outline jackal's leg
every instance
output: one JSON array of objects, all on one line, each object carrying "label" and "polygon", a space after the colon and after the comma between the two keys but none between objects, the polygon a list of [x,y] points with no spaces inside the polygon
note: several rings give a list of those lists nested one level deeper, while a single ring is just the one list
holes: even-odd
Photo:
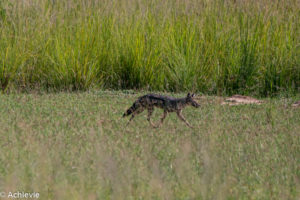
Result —
[{"label": "jackal's leg", "polygon": [[154,109],[153,107],[149,107],[148,110],[148,114],[147,119],[152,127],[157,127],[152,123],[150,118],[153,113]]},{"label": "jackal's leg", "polygon": [[185,123],[188,127],[192,128],[192,127],[186,120],[183,116],[181,112],[181,110],[176,112],[179,118],[184,122],[185,122]]},{"label": "jackal's leg", "polygon": [[132,114],[132,115],[127,124],[125,125],[128,126],[128,125],[136,115],[137,115],[144,111],[144,107],[143,109],[142,107],[138,109],[133,113]]},{"label": "jackal's leg", "polygon": [[160,124],[157,126],[160,127],[161,126],[163,122],[166,117],[168,112],[165,110],[164,111],[163,116],[161,118]]}]

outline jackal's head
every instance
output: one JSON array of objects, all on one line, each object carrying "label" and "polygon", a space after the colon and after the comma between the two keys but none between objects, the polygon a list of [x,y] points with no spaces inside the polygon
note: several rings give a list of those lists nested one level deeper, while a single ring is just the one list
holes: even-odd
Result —
[{"label": "jackal's head", "polygon": [[186,100],[187,104],[188,104],[194,107],[198,108],[200,105],[192,98],[196,95],[194,93],[192,94],[188,93],[186,97]]}]

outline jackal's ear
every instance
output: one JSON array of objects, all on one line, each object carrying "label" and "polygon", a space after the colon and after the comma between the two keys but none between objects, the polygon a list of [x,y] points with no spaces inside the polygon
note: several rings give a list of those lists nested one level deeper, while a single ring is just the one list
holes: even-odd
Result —
[{"label": "jackal's ear", "polygon": [[195,93],[194,92],[191,96],[191,97],[195,97]]},{"label": "jackal's ear", "polygon": [[187,95],[187,97],[190,97],[191,96],[189,92]]}]

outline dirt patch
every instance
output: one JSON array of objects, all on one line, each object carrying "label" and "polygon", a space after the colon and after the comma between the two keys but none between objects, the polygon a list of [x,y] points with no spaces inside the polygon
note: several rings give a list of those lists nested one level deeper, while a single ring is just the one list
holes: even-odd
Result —
[{"label": "dirt patch", "polygon": [[264,102],[263,101],[256,99],[252,97],[239,95],[232,95],[234,96],[224,99],[226,100],[222,102],[221,105],[232,105],[230,106],[234,105],[247,104],[255,104],[259,105]]},{"label": "dirt patch", "polygon": [[300,100],[292,104],[292,107],[300,107]]}]

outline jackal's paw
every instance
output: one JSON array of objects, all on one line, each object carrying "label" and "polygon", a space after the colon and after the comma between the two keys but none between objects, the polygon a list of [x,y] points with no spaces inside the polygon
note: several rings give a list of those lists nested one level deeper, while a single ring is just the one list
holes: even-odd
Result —
[{"label": "jackal's paw", "polygon": [[161,126],[159,125],[151,124],[152,128],[159,128]]}]

